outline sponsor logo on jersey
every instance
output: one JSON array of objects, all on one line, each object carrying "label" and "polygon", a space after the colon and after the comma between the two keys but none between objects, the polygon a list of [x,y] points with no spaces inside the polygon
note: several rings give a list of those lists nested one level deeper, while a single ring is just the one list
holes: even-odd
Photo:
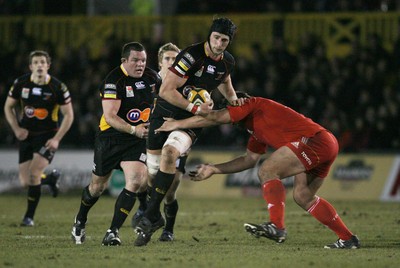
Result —
[{"label": "sponsor logo on jersey", "polygon": [[34,87],[32,90],[32,94],[35,95],[36,95],[40,96],[42,93],[42,88]]},{"label": "sponsor logo on jersey", "polygon": [[27,117],[30,118],[36,117],[37,119],[41,120],[45,119],[48,115],[48,111],[46,109],[42,108],[35,108],[31,106],[27,106],[25,107],[24,108],[24,112]]},{"label": "sponsor logo on jersey", "polygon": [[188,66],[189,69],[191,66],[191,64],[186,61],[186,60],[182,58],[180,61],[186,66]]},{"label": "sponsor logo on jersey", "polygon": [[179,66],[186,72],[190,67],[191,66],[187,66],[181,59],[178,63]]},{"label": "sponsor logo on jersey", "polygon": [[291,143],[294,147],[298,149],[299,147],[299,142],[291,142]]},{"label": "sponsor logo on jersey", "polygon": [[134,108],[135,109],[131,109],[127,114],[127,118],[130,122],[135,123],[140,121],[145,122],[147,122],[149,118],[151,110],[149,109],[151,108],[147,108],[142,111],[140,109]]},{"label": "sponsor logo on jersey", "polygon": [[52,95],[52,93],[48,92],[44,92],[43,95],[44,95],[43,100],[47,101],[48,99],[49,101]]},{"label": "sponsor logo on jersey", "polygon": [[134,97],[134,92],[132,86],[126,86],[126,97]]},{"label": "sponsor logo on jersey", "polygon": [[116,91],[107,90],[109,91],[105,91],[103,97],[103,98],[110,99],[116,99],[117,97]]},{"label": "sponsor logo on jersey", "polygon": [[175,66],[174,68],[179,74],[184,75],[185,75],[185,72],[180,68],[178,67],[180,66]]},{"label": "sponsor logo on jersey", "polygon": [[23,88],[21,93],[21,97],[27,99],[29,96],[29,90],[30,92],[29,88]]},{"label": "sponsor logo on jersey", "polygon": [[207,67],[207,73],[214,74],[215,72],[216,66],[210,65]]},{"label": "sponsor logo on jersey", "polygon": [[61,90],[64,92],[68,91],[68,90],[67,86],[63,83],[61,83]]},{"label": "sponsor logo on jersey", "polygon": [[144,163],[147,159],[147,155],[143,153],[142,153],[139,158],[139,160],[143,161]]},{"label": "sponsor logo on jersey", "polygon": [[187,61],[188,59],[190,63],[193,64],[195,61],[192,55],[187,52],[186,52],[183,57],[187,59]]},{"label": "sponsor logo on jersey", "polygon": [[201,77],[204,69],[204,66],[202,66],[200,70],[198,70],[195,74],[195,76],[200,77]]},{"label": "sponsor logo on jersey", "polygon": [[215,80],[221,80],[223,77],[225,73],[226,72],[217,72],[217,76],[216,76]]},{"label": "sponsor logo on jersey", "polygon": [[136,82],[135,85],[136,89],[144,89],[146,86],[144,82],[145,81],[138,81],[140,82]]},{"label": "sponsor logo on jersey", "polygon": [[116,85],[114,84],[105,84],[104,90],[105,89],[116,89]]},{"label": "sponsor logo on jersey", "polygon": [[301,152],[301,156],[305,159],[308,164],[308,165],[312,165],[312,161],[311,160],[305,152],[303,152],[305,151]]}]

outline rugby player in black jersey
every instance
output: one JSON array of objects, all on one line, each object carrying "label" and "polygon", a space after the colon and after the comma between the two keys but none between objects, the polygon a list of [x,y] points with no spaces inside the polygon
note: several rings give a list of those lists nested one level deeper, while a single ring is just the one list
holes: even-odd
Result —
[{"label": "rugby player in black jersey", "polygon": [[[16,79],[10,90],[4,106],[5,116],[19,142],[19,178],[23,186],[28,187],[27,202],[27,209],[21,224],[21,226],[34,226],[34,215],[41,196],[41,185],[49,184],[53,192],[53,197],[57,196],[58,190],[57,181],[59,174],[57,171],[51,173],[43,176],[45,170],[52,161],[55,153],[59,146],[60,142],[72,125],[74,117],[70,94],[65,84],[53,76],[49,75],[48,71],[51,64],[51,59],[48,53],[45,51],[36,50],[31,52],[29,58],[29,66],[31,73],[26,74]],[[62,115],[62,121],[59,115],[60,111]]]},{"label": "rugby player in black jersey", "polygon": [[155,133],[154,130],[159,128],[163,123],[165,117],[180,119],[187,118],[197,114],[202,115],[208,114],[212,109],[213,103],[209,101],[197,106],[185,99],[183,91],[186,86],[205,89],[209,92],[218,89],[231,105],[243,105],[243,99],[238,99],[232,84],[230,75],[235,65],[234,57],[226,50],[236,31],[236,26],[229,18],[215,18],[209,30],[208,40],[185,48],[179,54],[163,80],[154,110],[151,116],[147,149],[147,161],[148,171],[154,178],[152,190],[146,211],[136,228],[138,235],[134,246],[144,246],[149,242],[153,233],[165,224],[160,212],[160,204],[164,198],[174,179],[176,171],[175,162],[182,155],[186,154],[201,132],[199,128],[181,130],[170,132]]},{"label": "rugby player in black jersey", "polygon": [[[165,226],[160,236],[159,241],[163,241],[166,242],[174,240],[174,226],[179,207],[176,194],[178,188],[182,177],[185,172],[185,167],[187,158],[187,154],[178,158],[176,162],[176,172],[174,180],[164,199],[164,206]],[[159,48],[158,52],[158,56],[159,76],[163,79],[168,71],[169,67],[171,67],[175,60],[180,50],[174,43],[166,43]],[[138,223],[143,215],[147,205],[145,202],[141,201],[139,208],[132,218],[132,227],[136,228]],[[138,193],[138,199],[140,200],[147,197],[147,192],[151,193],[152,182],[154,178],[150,173],[148,179],[148,191],[142,193]]]},{"label": "rugby player in black jersey", "polygon": [[91,183],[83,189],[80,207],[72,229],[72,239],[77,244],[83,243],[86,236],[85,229],[89,210],[97,201],[106,188],[113,170],[118,169],[123,171],[125,179],[125,187],[116,200],[112,222],[103,239],[102,245],[112,246],[120,245],[119,230],[135,203],[137,193],[145,187],[147,174],[146,159],[146,139],[148,135],[148,123],[151,110],[154,100],[154,95],[161,83],[161,79],[157,72],[146,66],[147,54],[143,45],[137,42],[132,42],[124,45],[122,49],[121,64],[110,72],[102,83],[100,89],[103,111],[95,141],[94,160]]}]

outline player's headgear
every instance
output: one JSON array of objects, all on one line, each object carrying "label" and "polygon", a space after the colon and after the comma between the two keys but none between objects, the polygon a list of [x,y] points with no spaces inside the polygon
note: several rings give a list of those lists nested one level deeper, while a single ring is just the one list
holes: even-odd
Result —
[{"label": "player's headgear", "polygon": [[226,18],[218,18],[214,19],[209,31],[208,37],[208,41],[210,41],[210,37],[212,32],[218,32],[225,35],[229,36],[229,37],[231,43],[232,41],[237,29],[237,27],[230,19]]}]

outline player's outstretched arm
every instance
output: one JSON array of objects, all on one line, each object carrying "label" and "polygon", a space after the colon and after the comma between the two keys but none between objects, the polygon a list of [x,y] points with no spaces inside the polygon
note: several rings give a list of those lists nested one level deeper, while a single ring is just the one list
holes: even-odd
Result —
[{"label": "player's outstretched arm", "polygon": [[254,153],[249,150],[247,150],[246,154],[238,157],[227,162],[222,163],[213,165],[211,164],[202,164],[197,166],[197,170],[189,172],[189,175],[193,181],[201,181],[207,179],[215,174],[230,174],[253,168],[259,160],[261,156],[261,154]]},{"label": "player's outstretched arm", "polygon": [[179,129],[196,128],[201,128],[228,123],[232,122],[231,121],[229,113],[227,109],[212,111],[207,115],[205,117],[201,116],[194,116],[186,119],[180,120],[175,120],[171,118],[163,118],[166,120],[161,127],[155,130],[155,132],[167,132]]}]

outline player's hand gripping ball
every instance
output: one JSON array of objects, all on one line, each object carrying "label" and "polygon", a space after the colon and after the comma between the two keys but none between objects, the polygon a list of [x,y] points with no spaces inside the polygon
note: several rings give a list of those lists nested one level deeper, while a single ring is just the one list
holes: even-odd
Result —
[{"label": "player's hand gripping ball", "polygon": [[196,88],[192,86],[186,86],[183,91],[183,94],[187,99],[189,101],[195,105],[200,105],[203,103],[211,100],[211,97],[208,91],[204,89],[200,88]]}]

